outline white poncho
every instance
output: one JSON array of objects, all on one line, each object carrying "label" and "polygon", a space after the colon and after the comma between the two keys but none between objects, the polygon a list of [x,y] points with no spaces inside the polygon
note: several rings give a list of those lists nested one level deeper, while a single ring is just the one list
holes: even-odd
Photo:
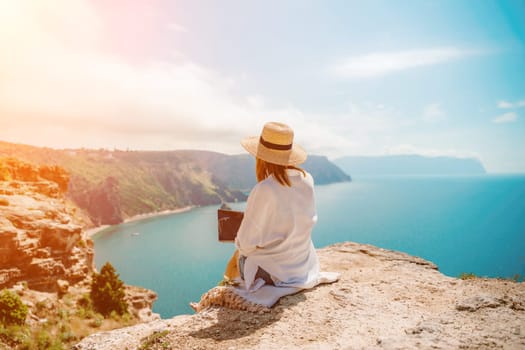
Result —
[{"label": "white poncho", "polygon": [[319,271],[319,262],[311,238],[312,229],[317,220],[317,215],[315,207],[313,178],[307,173],[306,178],[300,171],[288,169],[287,173],[291,182],[291,187],[281,185],[271,176],[257,184],[250,193],[245,211],[244,218],[238,232],[235,243],[241,254],[247,257],[244,266],[245,287],[251,289],[258,267],[260,267],[269,273],[277,286],[287,287],[310,288],[318,283]]}]

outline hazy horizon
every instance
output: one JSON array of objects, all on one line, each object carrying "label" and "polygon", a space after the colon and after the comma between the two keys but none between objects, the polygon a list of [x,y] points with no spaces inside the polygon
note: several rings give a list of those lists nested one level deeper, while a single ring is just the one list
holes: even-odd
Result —
[{"label": "hazy horizon", "polygon": [[[47,148],[58,151],[94,151],[98,152],[102,151],[107,152],[170,152],[185,151],[212,152],[234,156],[243,155],[250,156],[247,152],[231,153],[224,153],[219,151],[206,149],[163,149],[165,150],[157,149],[130,149],[108,148],[58,148],[19,143],[12,143],[4,140],[0,140],[2,142],[23,146],[43,148]],[[332,162],[336,162],[342,158],[351,157],[376,158],[395,157],[408,157],[437,158],[445,158],[463,160],[475,160],[479,162],[486,172],[485,175],[525,175],[525,172],[488,172],[484,163],[479,159],[475,157],[468,157],[440,155],[424,155],[412,153],[405,153],[403,154],[377,155],[347,155],[331,158],[323,154],[309,154],[312,156],[325,156]],[[421,176],[425,176],[423,173]]]}]

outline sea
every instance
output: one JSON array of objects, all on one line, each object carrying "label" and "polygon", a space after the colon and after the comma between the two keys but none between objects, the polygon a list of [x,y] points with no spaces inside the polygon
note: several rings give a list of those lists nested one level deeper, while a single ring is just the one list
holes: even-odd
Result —
[{"label": "sea", "polygon": [[[403,176],[354,178],[352,182],[316,186],[316,202],[318,213],[318,221],[312,234],[314,245],[319,248],[338,242],[349,241],[370,244],[419,256],[436,264],[444,275],[457,277],[462,273],[473,273],[478,276],[508,278],[523,277],[525,273],[525,175],[481,175],[477,176]],[[114,266],[124,282],[154,290],[159,296],[152,309],[164,318],[193,313],[188,303],[198,301],[203,293],[217,284],[222,278],[224,267],[234,250],[233,243],[221,243],[217,241],[217,206],[205,206],[181,213],[156,217],[109,227],[95,235],[95,263],[99,269],[107,260]],[[242,210],[246,203],[231,203],[232,208]]]}]

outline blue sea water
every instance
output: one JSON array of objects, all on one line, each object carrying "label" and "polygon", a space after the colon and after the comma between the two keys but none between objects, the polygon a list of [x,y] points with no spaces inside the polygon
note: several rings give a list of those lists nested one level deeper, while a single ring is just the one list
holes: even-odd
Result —
[{"label": "blue sea water", "polygon": [[[316,247],[322,247],[336,242],[353,241],[406,252],[434,262],[445,275],[456,276],[463,272],[471,272],[477,275],[495,277],[511,277],[516,274],[525,275],[525,176],[486,176],[470,177],[381,177],[357,178],[352,182],[315,187],[319,220],[313,232],[313,240]],[[165,318],[192,312],[187,303],[198,300],[202,294],[221,280],[225,265],[233,251],[233,244],[217,242],[216,206],[196,208],[188,212],[123,224],[106,229],[95,237],[95,261],[98,268],[109,260],[127,284],[138,285],[157,291],[158,297],[153,310]],[[232,207],[240,209],[244,208],[244,203],[235,203]]]}]

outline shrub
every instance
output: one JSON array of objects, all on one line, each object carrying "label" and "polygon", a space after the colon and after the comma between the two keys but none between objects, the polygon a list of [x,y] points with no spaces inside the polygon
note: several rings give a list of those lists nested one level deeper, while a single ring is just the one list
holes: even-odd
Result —
[{"label": "shrub", "polygon": [[166,339],[164,339],[169,333],[169,331],[165,330],[167,331],[156,331],[152,334],[142,339],[142,343],[139,349],[140,350],[145,350],[150,349],[155,346],[162,346],[162,348],[168,348],[169,345],[166,343]]},{"label": "shrub", "polygon": [[8,165],[5,158],[0,158],[0,181],[8,181],[12,180],[12,178],[9,166]]},{"label": "shrub", "polygon": [[25,321],[28,311],[27,306],[23,303],[18,295],[5,289],[0,293],[0,320],[2,324],[9,325],[23,325]]},{"label": "shrub", "polygon": [[52,343],[52,338],[47,331],[43,330],[41,330],[36,336],[36,340],[37,348],[40,349],[47,349],[51,347]]},{"label": "shrub", "polygon": [[525,281],[525,276],[523,276],[519,274],[515,274],[511,279],[516,282],[520,282],[520,279],[522,282]]},{"label": "shrub", "polygon": [[102,315],[98,314],[96,314],[92,320],[88,323],[90,327],[97,328],[99,328],[102,324],[104,319]]},{"label": "shrub", "polygon": [[21,326],[15,325],[5,326],[0,323],[0,347],[4,343],[14,348],[18,345],[22,345],[20,348],[23,348],[23,343],[30,343],[31,341],[30,332],[29,327],[25,326]]},{"label": "shrub", "polygon": [[80,307],[88,309],[91,309],[92,307],[92,303],[89,295],[87,294],[83,294],[77,301],[77,305]]},{"label": "shrub", "polygon": [[77,339],[76,335],[72,332],[71,327],[67,324],[61,324],[59,328],[59,338],[61,342],[71,342],[76,340]]},{"label": "shrub", "polygon": [[90,319],[95,317],[95,313],[94,312],[91,308],[87,309],[82,307],[78,307],[80,308],[77,308],[76,314],[79,318],[84,319]]},{"label": "shrub", "polygon": [[95,273],[92,280],[90,296],[95,310],[106,316],[110,315],[113,310],[118,314],[121,315],[127,312],[127,304],[125,300],[125,295],[124,284],[120,279],[113,266],[108,261],[102,268],[100,274]]},{"label": "shrub", "polygon": [[474,279],[478,277],[473,273],[470,273],[462,272],[459,277],[459,278],[463,280]]}]

